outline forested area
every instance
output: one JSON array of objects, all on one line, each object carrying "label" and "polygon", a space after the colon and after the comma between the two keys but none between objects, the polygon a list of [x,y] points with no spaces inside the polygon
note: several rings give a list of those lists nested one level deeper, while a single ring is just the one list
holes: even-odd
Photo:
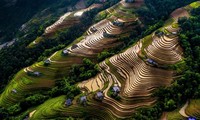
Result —
[{"label": "forested area", "polygon": [[137,11],[139,15],[140,14],[143,17],[144,21],[150,24],[155,23],[161,20],[162,18],[162,20],[166,20],[169,16],[170,13],[177,8],[184,6],[192,2],[197,1],[195,0],[145,0],[145,4],[147,5],[147,8],[141,8],[141,9]]},{"label": "forested area", "polygon": [[185,104],[187,100],[200,98],[200,41],[199,43],[200,37],[200,17],[199,12],[200,14],[200,8],[198,8],[191,11],[191,15],[193,16],[188,19],[186,18],[180,18],[178,22],[180,26],[182,29],[180,35],[180,41],[181,45],[184,49],[184,55],[185,59],[184,60],[186,64],[186,65],[182,73],[179,73],[181,76],[174,81],[170,87],[163,87],[159,89],[155,92],[153,96],[158,98],[158,102],[154,107],[150,108],[142,108],[138,110],[138,112],[133,115],[133,119],[138,120],[138,119],[147,120],[152,120],[159,119],[163,111],[171,111],[176,109],[180,107],[184,104]]}]

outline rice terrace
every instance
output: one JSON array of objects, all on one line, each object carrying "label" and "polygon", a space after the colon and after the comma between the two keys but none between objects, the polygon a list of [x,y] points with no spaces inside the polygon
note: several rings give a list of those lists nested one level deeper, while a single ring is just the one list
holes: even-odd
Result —
[{"label": "rice terrace", "polygon": [[0,103],[0,119],[5,120],[122,120],[200,120],[200,9],[200,0],[59,0],[57,1],[49,0],[41,2],[30,0],[34,4],[28,4],[33,11],[23,10],[21,5],[26,4],[24,0],[9,1],[3,0],[0,4],[0,10],[6,9],[5,13],[0,11],[3,17],[8,17],[17,14],[8,11],[21,10],[25,12],[30,12],[28,16],[24,16],[18,21],[25,21],[17,23],[6,21],[10,24],[7,28],[17,27],[19,29],[13,29],[12,37],[7,35],[8,31],[4,25],[0,24],[0,45],[11,42],[6,38],[13,37],[14,41],[11,45],[2,47],[0,51],[0,78],[1,82]]}]

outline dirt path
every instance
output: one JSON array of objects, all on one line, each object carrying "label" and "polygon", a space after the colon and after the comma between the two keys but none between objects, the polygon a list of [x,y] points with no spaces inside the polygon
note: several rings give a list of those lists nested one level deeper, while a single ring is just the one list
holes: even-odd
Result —
[{"label": "dirt path", "polygon": [[167,112],[164,112],[163,115],[162,115],[160,120],[167,120]]},{"label": "dirt path", "polygon": [[36,110],[33,111],[29,113],[29,118],[31,118],[36,111]]},{"label": "dirt path", "polygon": [[185,109],[187,108],[189,102],[187,101],[185,105],[181,108],[179,112],[182,116],[186,117],[190,117],[185,113]]}]

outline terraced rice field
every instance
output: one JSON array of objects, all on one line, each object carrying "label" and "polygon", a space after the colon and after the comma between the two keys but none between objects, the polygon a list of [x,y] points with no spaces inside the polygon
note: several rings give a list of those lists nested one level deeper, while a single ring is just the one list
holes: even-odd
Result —
[{"label": "terraced rice field", "polygon": [[[45,114],[41,114],[41,111],[36,112],[33,116],[38,119],[41,118],[53,118],[48,116],[53,112],[58,112],[51,115],[54,116],[58,115],[63,116],[82,116],[82,114],[88,111],[97,108],[100,114],[90,114],[94,117],[95,115],[98,119],[103,114],[107,114],[105,118],[100,118],[102,119],[121,118],[128,117],[132,115],[136,108],[144,106],[149,106],[155,103],[157,99],[150,97],[153,90],[161,86],[165,86],[169,85],[173,79],[174,75],[174,71],[170,70],[167,70],[155,67],[151,65],[145,60],[141,59],[137,54],[141,51],[142,45],[142,38],[139,42],[132,47],[128,49],[124,52],[120,54],[114,56],[106,60],[99,64],[101,73],[95,77],[83,82],[79,83],[78,85],[87,95],[88,105],[83,108],[76,102],[78,98],[73,101],[73,105],[67,108],[67,107],[60,109],[60,106],[64,106],[64,99],[60,105],[55,108],[56,110],[50,109],[46,104],[43,108],[42,106],[37,109],[41,110],[45,111],[49,109],[52,111],[45,112]],[[160,41],[161,44],[166,44],[164,50],[162,45],[157,46],[157,51],[153,51],[152,53],[159,56],[162,53],[158,52],[163,49],[163,52],[170,53],[177,52],[177,49],[174,49],[172,43],[175,46],[180,46],[173,41],[178,39],[176,35],[172,35],[173,32],[169,31],[170,35],[177,39],[167,39],[171,44],[169,45],[163,41]],[[119,86],[121,90],[119,94],[120,98],[119,100],[114,99],[108,95],[109,89],[114,85]],[[99,102],[94,99],[94,95],[98,90],[103,90],[104,98],[102,102]],[[158,64],[172,64],[170,59],[165,56],[166,62],[159,61],[161,62]],[[181,56],[180,59],[175,59],[173,62],[175,63],[181,60]],[[149,46],[143,49],[146,49],[154,44],[154,40]],[[73,110],[80,108],[83,112]],[[155,59],[150,56],[146,56],[150,59]],[[153,33],[152,36],[159,37]],[[171,28],[168,26],[163,29]],[[67,113],[62,115],[58,113]],[[161,38],[165,37],[164,34]],[[52,107],[53,105],[47,105]],[[44,103],[47,104],[48,102]]]},{"label": "terraced rice field", "polygon": [[[153,33],[152,38],[153,40],[151,45],[148,46],[145,50],[147,57],[149,57],[153,59],[160,64],[174,64],[181,60],[182,58],[182,50],[180,46],[179,45],[178,40],[178,36],[176,35],[167,35],[157,36],[154,34]],[[179,28],[174,28],[171,26],[167,26],[169,27],[163,28],[169,32],[173,33],[173,32],[178,34],[179,33],[175,31],[179,31]]]},{"label": "terraced rice field", "polygon": [[102,4],[94,4],[88,7],[89,8],[84,8],[82,4],[80,8],[80,5],[77,6],[77,10],[70,12],[65,13],[64,15],[59,18],[56,22],[46,28],[45,31],[41,37],[37,37],[40,38],[33,41],[33,42],[29,44],[29,47],[31,47],[39,43],[45,39],[42,37],[53,37],[57,31],[64,29],[69,28],[79,23],[80,23],[81,18],[83,14],[84,13],[91,10],[95,8],[99,8],[102,7]]},{"label": "terraced rice field", "polygon": [[[18,73],[17,73],[13,79],[9,84],[5,90],[1,95],[0,100],[0,105],[5,106],[9,106],[14,104],[18,102],[23,99],[25,95],[32,92],[33,91],[37,90],[50,88],[54,86],[56,80],[58,80],[68,75],[69,69],[73,64],[82,64],[82,59],[88,57],[96,57],[96,55],[105,49],[107,49],[115,47],[122,43],[122,41],[118,41],[118,38],[125,33],[130,32],[130,29],[122,29],[125,28],[129,28],[130,24],[137,22],[135,18],[131,21],[121,20],[121,18],[117,18],[114,16],[110,16],[110,17],[100,22],[95,24],[89,28],[86,35],[82,37],[83,39],[79,42],[71,46],[65,47],[68,51],[68,55],[62,55],[63,50],[55,52],[55,53],[47,59],[52,63],[48,66],[44,66],[43,62],[36,63],[29,67],[25,68]],[[38,72],[42,74],[41,75],[37,77],[27,75],[30,71],[34,72]],[[114,19],[115,20],[119,20],[117,21],[123,22],[124,26],[122,27],[117,26],[113,24]],[[91,28],[94,28],[95,26],[96,30],[92,32]],[[14,90],[18,91],[16,93],[12,93],[13,89]],[[113,37],[109,37],[109,35],[116,35]]]},{"label": "terraced rice field", "polygon": [[[161,69],[159,68],[153,67],[139,57],[138,54],[141,51],[142,45],[141,39],[138,43],[124,52],[118,55],[116,55],[99,64],[101,69],[101,73],[94,78],[90,79],[79,84],[80,88],[87,92],[94,92],[98,90],[103,90],[105,97],[103,103],[110,108],[114,109],[113,111],[116,116],[125,117],[129,116],[133,113],[135,108],[147,105],[152,105],[155,101],[155,99],[150,97],[153,90],[161,86],[165,86],[169,85],[173,79],[174,75],[173,71]],[[173,35],[173,39],[168,38],[164,35],[162,35],[159,42],[160,45],[156,46],[157,50],[153,50],[149,46],[154,46],[155,42],[156,41],[152,40],[153,41],[146,49],[153,51],[151,53],[158,57],[160,57],[163,53],[170,54],[165,57],[161,57],[159,61],[147,52],[147,56],[145,56],[154,60],[160,64],[174,64],[182,59],[181,52],[182,53],[181,49],[176,49],[172,46],[180,47],[178,43],[178,39],[176,35]],[[118,101],[108,96],[108,91],[115,83],[122,89],[120,93],[120,100]],[[173,57],[169,55],[172,53],[180,53],[176,55],[180,57]],[[104,84],[109,82],[108,86],[104,90]],[[157,38],[156,34],[152,34],[153,37],[151,39]],[[171,28],[168,25],[165,29]],[[161,38],[164,38],[168,40],[166,43],[165,40]],[[173,31],[168,31],[171,32],[171,36]]]},{"label": "terraced rice field", "polygon": [[[178,38],[179,26],[172,24],[162,28],[160,34],[153,33],[146,38],[139,40],[136,44],[125,51],[119,54],[107,59],[99,64],[100,68],[100,73],[95,77],[85,81],[78,83],[78,85],[87,97],[87,105],[85,106],[79,104],[78,100],[80,96],[76,96],[73,100],[71,106],[65,106],[64,103],[66,99],[65,96],[62,96],[48,100],[43,104],[37,107],[36,110],[30,119],[53,119],[57,117],[68,117],[70,116],[80,118],[84,116],[108,120],[119,118],[123,118],[130,117],[137,107],[150,106],[156,102],[156,98],[151,97],[152,91],[159,87],[170,85],[171,81],[176,77],[173,70],[168,70],[158,67],[161,65],[169,65],[174,64],[182,60],[182,49],[179,44]],[[140,0],[138,0],[137,5],[131,4],[128,5],[122,2],[106,10],[107,13],[111,15],[107,18],[91,26],[87,31],[87,35],[82,37],[83,39],[79,42],[66,48],[68,51],[68,56],[61,56],[62,51],[58,51],[48,58],[51,63],[48,67],[44,67],[42,61],[24,69],[17,74],[0,97],[0,105],[8,106],[14,104],[24,97],[25,94],[36,89],[52,87],[54,85],[54,81],[66,75],[67,75],[68,70],[72,64],[81,64],[83,58],[88,57],[95,57],[95,55],[105,49],[111,48],[121,43],[118,41],[118,37],[124,33],[128,32],[128,29],[124,30],[123,28],[113,24],[114,20],[124,23],[125,27],[126,28],[133,23],[137,22],[139,19],[135,18],[135,15],[129,16],[130,12],[124,10],[129,10],[131,6],[136,7],[140,4]],[[192,101],[186,108],[185,113],[189,115],[199,115],[198,107],[199,105],[197,101]],[[119,99],[114,99],[108,94],[113,85],[116,85],[120,88]],[[34,78],[26,75],[26,71],[38,71],[42,73],[41,77]],[[176,119],[185,119],[176,111],[173,113],[169,113],[166,117],[170,119],[178,118]],[[95,95],[100,89],[103,93],[104,97],[105,98],[101,101],[96,100]],[[139,55],[143,49],[145,53],[143,59]],[[10,93],[14,88],[19,92],[15,94]],[[126,17],[121,18],[115,14],[119,13]],[[196,111],[191,112],[192,108],[196,108]],[[109,37],[106,35],[114,35],[114,37]],[[147,45],[144,41],[148,41]]]}]

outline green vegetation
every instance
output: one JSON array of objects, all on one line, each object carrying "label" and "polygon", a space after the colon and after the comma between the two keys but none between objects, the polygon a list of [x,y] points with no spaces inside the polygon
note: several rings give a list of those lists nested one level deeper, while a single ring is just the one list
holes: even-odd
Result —
[{"label": "green vegetation", "polygon": [[185,111],[186,113],[187,114],[191,116],[196,116],[194,117],[200,118],[200,99],[195,99],[190,101],[189,100],[189,104]]},{"label": "green vegetation", "polygon": [[167,115],[167,120],[185,120],[187,119],[183,117],[179,112],[179,110],[174,110],[176,111],[168,112]]},{"label": "green vegetation", "polygon": [[76,83],[81,81],[86,80],[90,78],[95,76],[98,72],[99,70],[98,65],[97,65],[90,60],[91,59],[84,58],[83,60],[83,64],[81,65],[73,65],[69,73],[70,75],[70,77],[69,77],[71,81],[71,82]]},{"label": "green vegetation", "polygon": [[200,7],[200,2],[198,1],[199,2],[194,2],[189,5],[193,8],[197,8]]},{"label": "green vegetation", "polygon": [[147,55],[146,54],[144,50],[144,48],[146,48],[152,43],[153,39],[152,40],[152,35],[151,34],[147,36],[142,40],[142,46],[141,50],[143,55]]}]

